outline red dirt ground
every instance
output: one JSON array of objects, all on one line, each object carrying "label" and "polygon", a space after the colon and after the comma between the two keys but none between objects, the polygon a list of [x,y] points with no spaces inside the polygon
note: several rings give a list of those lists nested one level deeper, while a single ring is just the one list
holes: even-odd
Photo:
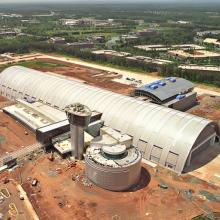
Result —
[{"label": "red dirt ground", "polygon": [[[0,182],[0,189],[7,188],[10,194],[10,197],[4,200],[5,201],[1,204],[0,205],[0,213],[2,213],[4,215],[2,219],[4,220],[9,219],[14,220],[12,219],[21,220],[28,220],[32,219],[32,217],[30,213],[28,211],[23,201],[22,203],[19,197],[19,194],[17,190],[16,186],[14,182],[11,182],[6,185]],[[9,214],[9,205],[10,203],[14,203],[18,211],[18,215],[16,217]]]},{"label": "red dirt ground", "polygon": [[188,112],[192,114],[213,120],[219,123],[220,126],[220,97],[216,96],[205,95],[201,95],[197,97],[199,98],[198,99],[199,105],[196,106],[190,109]]},{"label": "red dirt ground", "polygon": [[[19,123],[4,113],[0,112],[0,139],[1,137],[0,144],[0,156],[4,155],[7,152],[11,152],[15,151],[19,149],[23,146],[26,146],[32,144],[36,142],[35,135],[30,131]],[[25,131],[27,131],[29,135],[25,135]]]},{"label": "red dirt ground", "polygon": [[[154,169],[145,165],[142,174],[142,178],[136,190],[132,189],[126,192],[112,192],[105,190],[93,185],[91,187],[85,186],[80,182],[72,181],[72,174],[84,174],[84,166],[83,162],[78,162],[76,167],[71,168],[67,170],[67,161],[56,158],[55,162],[50,162],[45,156],[41,156],[37,161],[32,161],[23,165],[22,172],[23,186],[26,191],[31,202],[40,218],[40,219],[47,220],[55,219],[60,220],[66,219],[77,220],[91,220],[95,219],[106,220],[141,220],[145,219],[150,220],[162,220],[167,219],[174,220],[178,219],[187,220],[211,210],[216,212],[220,210],[219,202],[209,200],[200,195],[199,191],[203,190],[220,195],[220,189],[189,175],[179,176],[165,169]],[[133,90],[134,87],[111,81],[111,80],[120,76],[104,71],[73,64],[44,59],[44,61],[64,64],[64,67],[42,68],[37,69],[45,72],[49,71],[63,75],[76,78],[85,81],[89,84],[127,95]],[[0,113],[0,136],[7,138],[0,144],[0,155],[6,152],[14,151],[22,146],[32,144],[36,141],[34,135],[28,130],[29,135],[25,135],[25,128],[3,113]],[[219,121],[219,106],[220,102],[216,99],[213,100],[209,97],[200,97],[200,105],[193,108],[191,113]],[[18,169],[11,174],[18,182],[20,177]],[[39,182],[36,187],[31,186],[31,178],[37,178]],[[164,183],[168,185],[168,189],[161,189],[157,184]],[[184,190],[191,190],[191,194],[183,193]],[[5,101],[4,97],[0,97],[0,103]],[[61,172],[56,174],[55,172],[58,167]],[[147,185],[142,184],[147,182]]]},{"label": "red dirt ground", "polygon": [[88,67],[86,67],[79,65],[75,64],[71,64],[67,62],[63,62],[55,60],[49,59],[38,59],[47,62],[53,63],[60,64],[64,65],[64,67],[56,67],[50,68],[52,67],[35,68],[36,69],[45,72],[51,72],[70,77],[73,77],[84,81],[90,85],[96,86],[102,88],[115,92],[123,94],[128,95],[133,91],[134,87],[130,85],[126,85],[118,82],[114,82],[110,80],[117,78],[120,78],[121,76],[115,73]]},{"label": "red dirt ground", "polygon": [[10,105],[14,104],[14,102],[7,99],[7,98],[0,96],[0,109]]},{"label": "red dirt ground", "polygon": [[[69,77],[71,77],[82,80],[91,85],[95,86],[116,92],[122,94],[129,95],[133,92],[134,88],[132,85],[127,85],[117,82],[111,80],[116,78],[120,78],[122,76],[115,74],[115,73],[97,69],[83,66],[66,62],[59,61],[51,59],[38,59],[46,62],[60,64],[64,67],[56,67],[38,68],[36,69],[45,72],[51,72]],[[200,104],[187,111],[190,113],[216,121],[220,123],[220,97],[215,97],[207,95],[202,95],[197,98]]]},{"label": "red dirt ground", "polygon": [[8,101],[5,97],[0,96],[0,102],[3,102]]},{"label": "red dirt ground", "polygon": [[[219,211],[219,203],[214,201],[209,201],[203,198],[199,194],[199,190],[206,190],[212,193],[220,193],[220,188],[215,187],[188,175],[180,177],[173,173],[162,168],[156,170],[143,164],[142,180],[137,188],[126,192],[113,192],[102,189],[94,185],[90,186],[85,186],[80,182],[71,180],[72,174],[79,174],[84,172],[84,164],[79,161],[75,167],[67,169],[67,161],[56,158],[54,162],[49,161],[46,156],[42,156],[35,162],[26,164],[22,169],[22,178],[24,181],[23,187],[26,191],[32,204],[40,218],[40,219],[47,220],[55,219],[60,220],[66,219],[79,220],[91,220],[95,219],[108,220],[128,220],[133,219],[138,220],[147,219],[151,220],[175,219],[188,220],[195,216],[205,213],[205,210]],[[192,199],[187,197],[182,191],[192,189]],[[39,182],[36,187],[31,186],[31,178],[37,178]],[[164,183],[168,185],[168,189],[163,189],[158,187],[158,183]],[[59,173],[51,175],[58,167]],[[143,182],[147,183],[149,185],[143,185]]]}]

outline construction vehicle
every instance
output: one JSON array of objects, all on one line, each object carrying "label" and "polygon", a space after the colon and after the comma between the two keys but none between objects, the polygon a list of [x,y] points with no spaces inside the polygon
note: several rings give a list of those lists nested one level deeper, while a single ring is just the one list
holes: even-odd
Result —
[{"label": "construction vehicle", "polygon": [[5,184],[9,183],[9,180],[6,176],[3,180],[4,185]]},{"label": "construction vehicle", "polygon": [[67,171],[73,167],[76,167],[76,162],[75,161],[71,161],[71,163],[70,161],[65,169],[65,171]]},{"label": "construction vehicle", "polygon": [[37,186],[38,181],[35,177],[32,182],[32,186]]},{"label": "construction vehicle", "polygon": [[48,160],[53,161],[54,161],[54,152],[51,152],[49,156],[48,155]]}]

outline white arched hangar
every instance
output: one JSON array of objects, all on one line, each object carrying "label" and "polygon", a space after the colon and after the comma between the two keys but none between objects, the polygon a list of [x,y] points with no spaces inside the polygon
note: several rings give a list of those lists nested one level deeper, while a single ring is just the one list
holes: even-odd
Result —
[{"label": "white arched hangar", "polygon": [[204,148],[210,147],[214,142],[218,132],[217,125],[213,122],[209,120],[186,113],[181,112],[158,105],[137,100],[133,98],[122,95],[74,81],[19,66],[13,66],[3,71],[0,75],[0,94],[12,100],[19,98],[31,97],[37,100],[60,109],[64,109],[68,105],[77,102],[79,102],[87,106],[92,110],[95,110],[103,113],[102,118],[106,125],[133,137],[133,145],[141,150],[143,158],[155,162],[172,169],[179,173],[184,172],[184,167],[189,166],[193,157],[202,152]]}]

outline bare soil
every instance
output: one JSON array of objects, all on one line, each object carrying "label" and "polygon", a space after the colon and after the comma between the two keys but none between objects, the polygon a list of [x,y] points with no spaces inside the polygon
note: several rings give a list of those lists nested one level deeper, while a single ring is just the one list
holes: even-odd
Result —
[{"label": "bare soil", "polygon": [[73,64],[66,62],[49,59],[38,59],[47,62],[65,65],[64,67],[58,67],[50,68],[44,67],[34,68],[36,69],[45,72],[51,72],[69,77],[71,77],[79,79],[84,81],[90,85],[91,85],[109,90],[115,92],[123,94],[128,95],[133,91],[134,87],[132,86],[123,84],[118,82],[114,82],[112,81],[113,79],[122,77],[122,76],[116,73],[103,70],[95,69],[96,68],[87,67],[75,64]]},{"label": "bare soil", "polygon": [[[32,132],[16,121],[4,113],[0,111],[0,156],[4,155],[7,152],[12,152],[17,150],[21,148],[24,146],[30,145],[36,142],[35,136]],[[28,132],[27,133],[27,134],[24,133]]]},{"label": "bare soil", "polygon": [[[20,200],[19,195],[19,194],[16,187],[16,183],[15,183],[11,181],[7,184],[2,184],[4,183],[0,182],[0,189],[8,188],[6,189],[10,192],[10,196],[9,198],[5,198],[4,200],[0,205],[0,212],[3,216],[3,220],[9,219],[14,220],[14,219],[19,220],[29,220],[33,218],[27,209],[23,201]],[[9,212],[10,209],[8,205],[13,203],[15,205],[18,212],[17,215],[13,215],[13,212]],[[2,176],[3,178],[3,175]]]},{"label": "bare soil", "polygon": [[[92,184],[92,186],[87,186],[82,183],[84,181],[72,181],[72,175],[80,175],[82,180],[84,177],[84,163],[79,161],[75,167],[68,167],[67,161],[57,158],[52,162],[48,160],[46,156],[41,156],[36,162],[26,164],[22,169],[23,186],[27,193],[32,204],[40,218],[44,220],[55,219],[91,220],[93,219],[112,220],[128,220],[133,219],[137,220],[148,219],[179,219],[188,220],[195,216],[208,212],[206,210],[219,211],[219,202],[215,201],[210,201],[200,195],[199,190],[206,190],[213,194],[220,193],[220,189],[189,175],[179,177],[175,174],[162,168],[155,169],[143,164],[142,178],[137,186],[125,192],[113,192],[102,189]],[[31,184],[33,177],[39,181],[37,186],[33,187]],[[163,189],[157,184],[166,184],[169,189]]]},{"label": "bare soil", "polygon": [[204,94],[206,95],[202,95],[198,96],[198,105],[197,105],[189,110],[188,112],[195,115],[209,119],[215,121],[220,124],[220,96],[216,96],[208,95]]},{"label": "bare soil", "polygon": [[14,104],[16,102],[11,101],[6,98],[2,96],[0,96],[0,109]]}]

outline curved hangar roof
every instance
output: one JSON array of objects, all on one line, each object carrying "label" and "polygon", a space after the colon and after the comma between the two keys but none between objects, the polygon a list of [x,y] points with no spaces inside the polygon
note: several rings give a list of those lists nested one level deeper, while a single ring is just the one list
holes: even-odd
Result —
[{"label": "curved hangar roof", "polygon": [[98,111],[103,113],[102,119],[105,121],[105,125],[109,126],[124,133],[130,134],[133,138],[133,145],[140,149],[145,159],[154,161],[164,166],[168,166],[178,172],[182,172],[185,166],[192,154],[193,149],[197,149],[201,145],[207,141],[210,136],[214,137],[216,133],[213,122],[199,117],[154,104],[137,100],[133,98],[118,94],[105,90],[87,85],[60,77],[43,73],[38,71],[18,66],[13,66],[3,71],[0,75],[0,94],[12,99],[23,98],[28,95],[56,107],[63,109],[68,105],[77,102],[87,105],[90,109]]}]

